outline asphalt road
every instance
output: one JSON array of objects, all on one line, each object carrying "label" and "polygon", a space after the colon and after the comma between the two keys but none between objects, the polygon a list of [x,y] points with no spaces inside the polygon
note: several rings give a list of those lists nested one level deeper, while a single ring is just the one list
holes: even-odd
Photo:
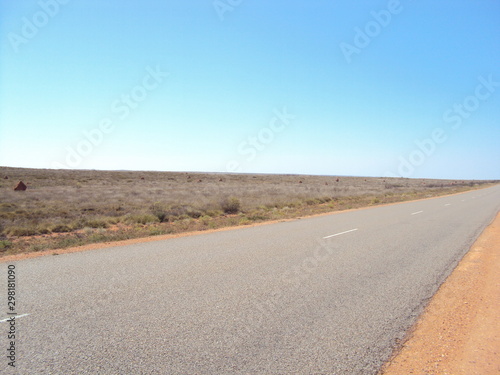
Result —
[{"label": "asphalt road", "polygon": [[[440,285],[500,208],[500,186],[453,196],[366,209],[288,222],[127,246],[38,258],[16,262],[16,342],[16,369],[9,367],[6,355],[0,357],[0,373],[28,374],[375,374]],[[5,354],[8,348],[7,296],[5,291],[0,304],[0,342]],[[2,263],[0,269],[6,284],[8,264]]]}]

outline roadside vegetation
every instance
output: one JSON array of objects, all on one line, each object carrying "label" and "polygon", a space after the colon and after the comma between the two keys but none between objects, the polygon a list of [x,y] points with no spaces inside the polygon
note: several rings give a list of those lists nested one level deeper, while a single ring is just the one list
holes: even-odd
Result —
[{"label": "roadside vegetation", "polygon": [[[476,181],[324,176],[215,174],[201,173],[41,170],[0,167],[0,255],[56,249],[88,244],[192,231],[200,231],[269,221],[290,219],[316,214],[449,194],[491,185],[500,181]],[[26,191],[13,191],[14,186],[21,180],[29,187]]]}]

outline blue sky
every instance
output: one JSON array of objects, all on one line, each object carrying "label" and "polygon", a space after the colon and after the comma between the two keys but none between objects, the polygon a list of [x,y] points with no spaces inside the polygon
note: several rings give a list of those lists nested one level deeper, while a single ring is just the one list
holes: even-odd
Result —
[{"label": "blue sky", "polygon": [[500,179],[500,3],[496,1],[354,1],[174,0],[49,0],[31,1],[0,1],[0,166],[48,168],[324,174],[331,175],[392,176],[470,179]]}]

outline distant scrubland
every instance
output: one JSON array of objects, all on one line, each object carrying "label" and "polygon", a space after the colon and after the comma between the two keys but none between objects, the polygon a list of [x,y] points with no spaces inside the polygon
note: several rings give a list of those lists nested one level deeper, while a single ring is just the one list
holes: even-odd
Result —
[{"label": "distant scrubland", "polygon": [[[245,225],[263,221],[295,218],[314,214],[435,196],[468,190],[497,183],[499,181],[478,181],[327,176],[154,172],[50,170],[0,167],[0,254],[39,251],[87,244],[164,234],[206,230],[230,226]],[[27,185],[27,191],[13,191],[19,180]]]}]

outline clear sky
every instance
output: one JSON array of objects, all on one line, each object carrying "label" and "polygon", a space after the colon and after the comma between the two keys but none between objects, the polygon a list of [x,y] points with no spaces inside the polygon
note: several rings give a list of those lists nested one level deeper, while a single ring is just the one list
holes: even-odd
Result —
[{"label": "clear sky", "polygon": [[281,173],[481,179],[500,179],[500,2],[488,0],[355,1],[349,0],[66,0],[14,1],[0,0],[0,165],[17,167],[138,170]]}]

